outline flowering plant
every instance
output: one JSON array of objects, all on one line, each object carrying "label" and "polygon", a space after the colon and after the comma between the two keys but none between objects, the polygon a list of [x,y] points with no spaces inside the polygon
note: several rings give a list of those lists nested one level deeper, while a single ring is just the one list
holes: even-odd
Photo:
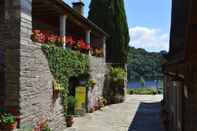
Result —
[{"label": "flowering plant", "polygon": [[88,44],[81,38],[78,40],[72,36],[59,36],[55,35],[48,31],[40,30],[34,30],[32,31],[32,35],[31,37],[33,41],[38,42],[42,44],[55,44],[56,46],[60,46],[60,48],[63,44],[64,38],[66,41],[66,46],[76,50],[85,51],[89,51],[90,49],[90,44]]},{"label": "flowering plant", "polygon": [[63,37],[55,35],[47,31],[39,30],[33,30],[32,32],[32,36],[31,37],[33,41],[38,42],[42,44],[46,43],[50,43],[63,42]]},{"label": "flowering plant", "polygon": [[80,44],[80,49],[89,50],[90,50],[90,44],[85,43],[83,39],[81,39],[78,41]]},{"label": "flowering plant", "polygon": [[102,57],[103,55],[103,48],[95,48],[93,49],[92,50],[92,54],[93,56]]}]

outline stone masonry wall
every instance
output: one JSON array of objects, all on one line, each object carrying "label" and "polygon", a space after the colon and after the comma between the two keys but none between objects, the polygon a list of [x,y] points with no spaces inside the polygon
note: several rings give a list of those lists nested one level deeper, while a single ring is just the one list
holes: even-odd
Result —
[{"label": "stone masonry wall", "polygon": [[18,0],[12,1],[14,0],[4,0],[3,7],[4,5],[3,17],[3,21],[0,26],[1,28],[1,39],[0,37],[1,48],[3,48],[5,56],[5,99],[4,103],[6,108],[12,111],[16,116],[19,110],[19,100],[18,102],[19,94],[19,80],[20,62],[19,58],[20,54],[20,50],[19,52],[20,46],[20,1]]},{"label": "stone masonry wall", "polygon": [[105,76],[107,68],[105,63],[105,59],[100,57],[98,57],[90,56],[89,61],[90,59],[90,72],[91,78],[96,80],[97,82],[97,86],[96,84],[97,88],[96,95],[99,96],[103,96],[103,91]]},{"label": "stone masonry wall", "polygon": [[22,124],[33,123],[35,124],[36,122],[48,119],[50,127],[51,127],[56,131],[60,131],[64,129],[65,121],[63,114],[63,108],[61,104],[61,100],[59,96],[56,100],[53,97],[53,90],[52,83],[53,77],[48,66],[48,62],[39,45],[34,45],[36,44],[30,42],[29,45],[25,45],[21,46],[21,62],[20,93],[21,122]]},{"label": "stone masonry wall", "polygon": [[40,45],[33,43],[30,38],[32,30],[32,18],[31,14],[32,10],[32,0],[5,0],[0,2],[0,7],[5,7],[5,11],[4,8],[0,8],[0,14],[1,18],[0,23],[0,49],[3,49],[5,52],[5,63],[6,67],[5,72],[6,81],[5,92],[5,105],[7,109],[10,109],[18,115],[20,114],[20,126],[28,124],[36,124],[36,122],[48,119],[49,126],[55,131],[62,131],[65,127],[65,120],[63,114],[63,107],[61,106],[61,102],[60,97],[53,99],[52,83],[53,77],[49,69],[47,60],[41,49]]},{"label": "stone masonry wall", "polygon": [[66,124],[63,112],[63,106],[61,105],[61,101],[60,97],[53,99],[53,90],[52,83],[53,77],[50,71],[47,60],[41,49],[40,45],[36,45],[36,44],[32,42],[30,37],[32,32],[32,22],[31,9],[32,7],[31,0],[22,0],[21,5],[21,18],[20,41],[20,92],[19,90],[20,97],[20,101],[21,125],[24,125],[28,123],[32,123],[35,124],[40,121],[41,122],[47,120],[50,127],[55,131],[60,131],[64,129]]}]

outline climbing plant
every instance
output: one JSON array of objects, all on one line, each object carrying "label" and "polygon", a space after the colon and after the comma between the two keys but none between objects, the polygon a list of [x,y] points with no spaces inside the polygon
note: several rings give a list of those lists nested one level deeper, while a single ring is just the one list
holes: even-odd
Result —
[{"label": "climbing plant", "polygon": [[88,56],[79,52],[76,52],[69,49],[64,49],[56,47],[52,45],[49,45],[45,44],[47,45],[42,45],[42,49],[48,60],[49,67],[54,77],[57,82],[64,86],[65,90],[63,92],[63,103],[66,107],[67,102],[66,101],[67,95],[69,95],[68,88],[69,79],[72,77],[77,77],[83,74],[88,74],[88,70],[89,66]]}]

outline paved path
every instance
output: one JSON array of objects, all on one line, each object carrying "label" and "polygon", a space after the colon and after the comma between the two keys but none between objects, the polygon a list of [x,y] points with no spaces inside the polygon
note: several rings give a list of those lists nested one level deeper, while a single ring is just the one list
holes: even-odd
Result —
[{"label": "paved path", "polygon": [[159,102],[161,101],[162,97],[161,95],[150,96],[146,95],[134,95],[130,96],[126,96],[128,97],[124,103],[111,105],[104,108],[103,111],[97,111],[95,112],[79,118],[75,118],[75,123],[73,127],[72,128],[68,128],[64,131],[163,131],[165,130],[161,129],[160,122],[159,114],[160,110],[160,104]]}]

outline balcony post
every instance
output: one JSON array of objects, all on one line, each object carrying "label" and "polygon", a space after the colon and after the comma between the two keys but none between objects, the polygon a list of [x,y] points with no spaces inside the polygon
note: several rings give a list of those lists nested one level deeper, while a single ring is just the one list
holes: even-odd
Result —
[{"label": "balcony post", "polygon": [[86,43],[89,44],[90,44],[90,38],[91,40],[90,36],[91,38],[90,33],[91,35],[91,30],[87,30],[86,33]]},{"label": "balcony post", "polygon": [[[85,42],[90,45],[91,41],[91,30],[87,30],[86,33],[86,37]],[[89,55],[91,55],[90,52],[89,50]]]},{"label": "balcony post", "polygon": [[66,46],[66,23],[67,15],[61,15],[60,18],[60,36],[63,37],[63,47],[65,50]]},{"label": "balcony post", "polygon": [[106,37],[104,36],[102,40],[103,40],[103,54],[105,61],[106,59]]}]

